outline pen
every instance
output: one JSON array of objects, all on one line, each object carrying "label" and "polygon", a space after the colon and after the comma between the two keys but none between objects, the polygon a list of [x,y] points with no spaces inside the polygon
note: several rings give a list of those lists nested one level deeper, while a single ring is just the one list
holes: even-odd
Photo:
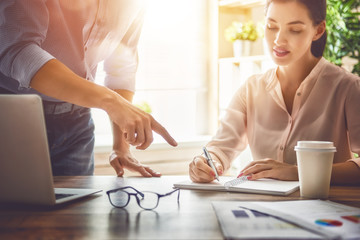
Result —
[{"label": "pen", "polygon": [[219,176],[215,167],[212,159],[209,153],[206,148],[207,147],[203,147],[203,149],[208,165],[214,170],[215,174],[215,178],[219,181]]}]

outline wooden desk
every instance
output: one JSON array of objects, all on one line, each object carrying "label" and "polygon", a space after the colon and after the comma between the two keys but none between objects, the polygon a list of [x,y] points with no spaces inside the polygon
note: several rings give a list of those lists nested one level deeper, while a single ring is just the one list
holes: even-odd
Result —
[{"label": "wooden desk", "polygon": [[[270,201],[281,200],[294,200],[301,199],[298,191],[286,197],[262,195],[186,190],[181,190],[180,197],[180,204],[178,205],[176,199],[176,194],[160,199],[159,207],[152,211],[145,211],[139,208],[134,197],[125,209],[118,209],[111,206],[105,192],[110,189],[130,185],[140,190],[148,190],[160,193],[166,193],[172,190],[173,183],[187,179],[187,176],[166,176],[159,178],[142,178],[138,177],[124,178],[118,178],[114,176],[93,176],[89,177],[55,177],[55,187],[74,187],[97,188],[103,190],[102,194],[77,201],[53,210],[44,210],[29,208],[14,208],[10,209],[0,208],[0,239],[24,239],[28,238],[35,239],[219,239],[223,238],[215,213],[211,205],[211,201],[224,200],[239,200],[243,201],[264,200]],[[360,187],[337,187],[331,187],[329,200],[353,206],[360,207]]]}]

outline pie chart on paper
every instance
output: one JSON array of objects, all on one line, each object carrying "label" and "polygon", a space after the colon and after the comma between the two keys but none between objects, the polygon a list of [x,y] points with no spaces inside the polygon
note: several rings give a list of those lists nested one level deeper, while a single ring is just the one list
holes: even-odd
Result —
[{"label": "pie chart on paper", "polygon": [[328,219],[319,219],[315,221],[315,223],[321,226],[334,227],[339,227],[343,225],[343,223],[341,221]]}]

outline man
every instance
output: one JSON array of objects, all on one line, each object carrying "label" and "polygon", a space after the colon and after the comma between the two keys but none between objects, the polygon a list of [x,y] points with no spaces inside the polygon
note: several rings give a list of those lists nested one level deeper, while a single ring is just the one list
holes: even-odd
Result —
[{"label": "man", "polygon": [[[138,109],[131,104],[135,86],[135,76],[138,62],[137,55],[137,47],[144,15],[144,6],[140,0],[34,0],[30,1],[14,0],[1,0],[0,5],[0,92],[20,94],[34,93],[40,95],[43,101],[52,166],[54,175],[91,175],[94,169],[93,150],[94,142],[93,125],[89,108],[100,108],[107,112],[113,123],[113,131],[114,139],[110,162],[118,176],[122,176],[125,168],[138,172],[147,177],[161,175],[141,164],[130,154],[129,146],[133,145],[138,149],[146,149],[153,140],[152,131],[159,133],[171,146],[177,146],[176,142],[162,126],[150,115]],[[104,61],[104,68],[106,72],[105,87],[93,83],[97,65],[100,61]]]}]

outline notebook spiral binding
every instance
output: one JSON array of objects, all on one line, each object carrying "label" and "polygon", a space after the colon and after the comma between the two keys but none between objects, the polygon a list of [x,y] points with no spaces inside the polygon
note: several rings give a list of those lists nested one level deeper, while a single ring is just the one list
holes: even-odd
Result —
[{"label": "notebook spiral binding", "polygon": [[244,182],[248,181],[247,176],[241,176],[243,177],[236,178],[230,181],[224,183],[225,188],[229,188],[229,187],[238,185]]}]

